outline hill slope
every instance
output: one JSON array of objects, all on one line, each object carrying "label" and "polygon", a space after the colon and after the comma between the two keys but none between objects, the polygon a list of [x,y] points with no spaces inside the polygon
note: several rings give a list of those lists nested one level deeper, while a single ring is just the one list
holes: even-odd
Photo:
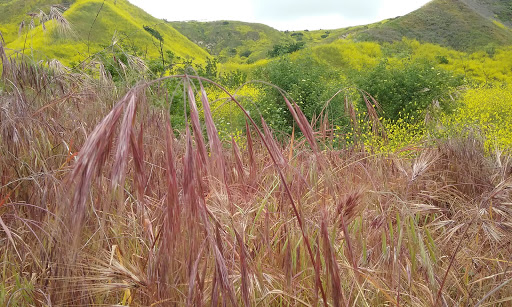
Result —
[{"label": "hill slope", "polygon": [[26,14],[34,12],[44,11],[48,12],[51,5],[61,4],[67,7],[75,1],[73,0],[24,0],[2,0],[0,3],[0,26],[0,30],[6,42],[11,42],[17,38],[19,26],[23,20],[30,21],[30,17]]},{"label": "hill slope", "polygon": [[[125,0],[0,0],[0,29],[10,49],[29,51],[41,58],[57,58],[68,62],[80,60],[110,44],[115,40],[118,44],[137,52],[140,56],[157,58],[160,54],[160,46],[156,37],[143,28],[147,25],[160,34],[163,39],[163,52],[170,51],[185,59],[202,62],[210,55],[216,56],[221,62],[252,63],[268,57],[268,53],[274,46],[303,42],[309,47],[329,43],[346,38],[365,41],[390,42],[406,37],[465,51],[474,51],[490,45],[512,45],[512,0],[433,0],[421,8],[407,15],[368,25],[331,30],[281,32],[266,25],[234,21],[198,22],[176,22],[168,23],[153,17]],[[44,33],[41,25],[36,21],[32,27],[27,27],[31,19],[26,13],[48,12],[51,4],[64,4],[65,11],[63,15],[71,24],[73,31],[71,35],[64,36],[60,35],[55,22],[46,22],[48,32]],[[19,25],[24,19],[26,27],[20,36],[18,33]]]},{"label": "hill slope", "polygon": [[207,22],[189,21],[187,22],[171,22],[173,27],[192,41],[205,49],[211,54],[219,57],[222,62],[229,58],[238,57],[252,62],[266,57],[268,51],[276,44],[294,41],[284,33],[271,27],[261,24],[236,21],[221,21]]},{"label": "hill slope", "polygon": [[465,4],[484,17],[488,18],[492,20],[496,20],[504,24],[509,27],[512,27],[512,1],[508,0],[462,0]]},{"label": "hill slope", "polygon": [[475,50],[491,44],[504,45],[512,44],[512,31],[501,23],[499,16],[505,17],[510,1],[494,0],[487,0],[478,2],[474,0],[433,0],[421,8],[409,14],[392,20],[380,26],[356,33],[355,37],[364,40],[389,41],[400,40],[403,36],[460,50]]},{"label": "hill slope", "polygon": [[367,25],[331,30],[281,32],[265,25],[230,21],[204,22],[172,22],[173,26],[184,35],[224,61],[235,58],[237,62],[250,62],[266,57],[267,53],[274,45],[300,41],[310,46],[330,43],[339,39],[350,38],[366,41],[388,42],[400,40],[404,37],[465,51],[475,51],[491,44],[498,45],[512,45],[512,1],[508,0],[433,0],[421,8],[407,15]]},{"label": "hill slope", "polygon": [[[72,33],[64,36],[59,33],[56,21],[46,22],[47,30],[45,34],[41,25],[36,22],[33,27],[23,31],[22,35],[12,40],[12,33],[8,34],[6,39],[8,47],[16,50],[29,49],[39,57],[45,57],[62,59],[66,62],[75,61],[85,58],[90,54],[109,46],[114,41],[133,51],[137,51],[139,55],[157,57],[160,49],[159,41],[142,27],[148,26],[160,33],[163,40],[163,51],[172,51],[176,56],[201,62],[208,57],[208,53],[174,29],[171,25],[153,17],[125,0],[112,0],[108,1],[94,0],[76,0],[62,15],[71,23]],[[42,7],[49,7],[47,0],[41,1],[33,1],[28,5],[22,5],[23,0],[15,0],[10,2],[10,9],[15,8],[17,13],[12,15],[4,28],[11,29],[17,26],[20,20],[27,19],[26,14]]]}]

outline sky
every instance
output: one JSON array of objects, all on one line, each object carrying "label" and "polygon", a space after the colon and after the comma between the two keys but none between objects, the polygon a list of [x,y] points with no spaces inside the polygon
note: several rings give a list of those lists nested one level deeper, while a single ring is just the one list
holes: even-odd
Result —
[{"label": "sky", "polygon": [[233,20],[262,23],[280,30],[303,30],[334,29],[357,25],[367,24],[398,16],[404,15],[426,4],[430,0],[182,0],[178,1],[166,0],[128,0],[138,6],[155,17],[172,21],[180,21],[195,20],[202,21],[225,20]]}]

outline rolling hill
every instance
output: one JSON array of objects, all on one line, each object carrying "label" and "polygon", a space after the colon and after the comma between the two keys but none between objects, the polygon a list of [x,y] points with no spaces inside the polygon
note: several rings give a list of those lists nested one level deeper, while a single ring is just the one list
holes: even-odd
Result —
[{"label": "rolling hill", "polygon": [[226,21],[200,22],[196,21],[176,22],[170,22],[173,27],[192,41],[200,46],[216,57],[222,62],[228,61],[249,64],[268,57],[268,53],[274,46],[292,44],[301,42],[305,43],[309,47],[333,42],[340,39],[346,39],[350,34],[373,28],[381,24],[385,21],[367,25],[328,30],[320,30],[284,31],[280,31],[266,25],[261,24],[236,21]]},{"label": "rolling hill", "polygon": [[[360,41],[390,42],[400,40],[404,37],[464,51],[475,51],[491,45],[499,46],[512,44],[512,2],[508,0],[433,0],[421,8],[404,16],[381,21],[373,24],[338,29],[309,31],[280,31],[262,24],[233,21],[200,22],[196,21],[180,22],[168,22],[155,18],[125,0],[0,0],[0,30],[10,50],[23,50],[41,58],[58,58],[67,63],[80,60],[114,43],[134,51],[143,58],[158,58],[161,52],[171,51],[182,58],[202,63],[208,56],[215,56],[221,62],[250,64],[269,57],[268,53],[277,45],[304,43],[306,48],[324,45],[345,39]],[[30,13],[48,12],[54,4],[59,4],[64,17],[70,22],[72,31],[62,36],[55,21],[45,22],[46,32],[36,17],[32,23]],[[163,43],[161,51],[156,34],[161,36]],[[26,24],[22,31],[18,30],[23,20]]]},{"label": "rolling hill", "polygon": [[[62,14],[72,27],[64,36],[60,31],[56,21],[45,22],[46,31],[43,30],[43,25],[36,19],[30,27],[31,17],[26,14],[48,10],[52,2],[47,0],[35,1],[12,0],[1,5],[12,14],[7,17],[3,17],[1,30],[4,35],[8,48],[32,53],[38,58],[58,58],[65,62],[78,61],[114,43],[137,52],[141,57],[158,57],[160,49],[160,44],[157,38],[143,27],[149,27],[161,35],[163,42],[162,48],[164,52],[171,51],[176,55],[186,59],[202,62],[209,56],[205,50],[192,42],[167,23],[152,16],[125,0],[78,0],[65,5]],[[18,35],[19,23],[25,19],[25,29]]]},{"label": "rolling hill", "polygon": [[489,45],[495,45],[499,46],[512,44],[512,1],[506,0],[434,0],[419,9],[406,15],[371,24],[338,29],[309,31],[279,31],[264,25],[231,21],[201,22],[192,21],[188,22],[172,22],[173,27],[213,55],[218,56],[222,61],[231,60],[250,63],[266,57],[267,53],[274,45],[300,41],[312,46],[328,43],[347,38],[363,41],[390,42],[400,40],[404,37],[455,49],[462,51],[473,51],[481,49]]},{"label": "rolling hill", "polygon": [[486,0],[482,1],[470,0],[433,0],[421,8],[409,14],[394,19],[379,26],[355,33],[355,38],[360,40],[386,42],[399,40],[403,37],[415,39],[424,42],[432,43],[458,50],[473,51],[491,44],[500,45],[512,45],[512,31],[505,24],[510,25],[510,15],[512,11],[512,2],[501,0]]},{"label": "rolling hill", "polygon": [[171,22],[173,27],[192,41],[205,49],[211,54],[219,57],[220,61],[226,61],[227,59],[238,58],[244,61],[253,62],[266,57],[268,51],[276,44],[293,41],[293,39],[284,33],[271,27],[261,24],[236,21],[221,21],[207,22],[190,21],[186,22]]}]

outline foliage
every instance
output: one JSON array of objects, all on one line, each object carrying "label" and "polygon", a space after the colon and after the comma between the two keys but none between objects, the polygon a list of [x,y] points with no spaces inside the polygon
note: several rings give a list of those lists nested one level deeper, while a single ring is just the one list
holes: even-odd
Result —
[{"label": "foliage", "polygon": [[439,103],[441,108],[446,111],[450,108],[449,100],[446,99],[452,89],[462,84],[462,78],[453,75],[452,73],[436,67],[434,63],[428,61],[417,60],[413,61],[407,61],[399,65],[391,65],[385,61],[382,62],[374,68],[361,72],[354,73],[351,79],[357,87],[370,93],[379,103],[383,111],[382,116],[387,119],[393,120],[406,119],[413,121],[420,119],[424,113],[434,102]]},{"label": "foliage", "polygon": [[[253,63],[266,57],[269,50],[276,44],[280,44],[291,40],[283,33],[266,25],[253,23],[235,21],[231,21],[227,24],[222,21],[203,22],[193,21],[185,22],[172,22],[171,25],[182,34],[206,50],[218,59],[222,63],[229,61],[233,61],[241,63]],[[239,50],[238,55],[232,53],[232,49]]]},{"label": "foliage", "polygon": [[[101,63],[108,78],[120,85],[132,85],[146,73],[146,68],[143,62],[137,57],[141,54],[135,50],[130,50],[127,48],[122,48],[121,44],[110,48],[107,45],[102,51],[97,53],[94,58]],[[135,64],[139,67],[134,67]]]},{"label": "foliage", "polygon": [[507,87],[493,86],[491,87],[484,87],[467,90],[463,96],[460,105],[452,115],[448,115],[443,118],[443,124],[447,129],[443,132],[448,135],[452,134],[463,135],[469,133],[473,130],[481,131],[485,138],[485,148],[491,152],[497,148],[502,151],[512,151],[512,86]]},{"label": "foliage", "polygon": [[228,72],[224,72],[220,73],[218,77],[220,84],[229,88],[233,89],[238,87],[242,85],[248,81],[248,77],[247,73],[239,69],[236,69],[238,70]]},{"label": "foliage", "polygon": [[[232,136],[239,137],[246,132],[246,119],[242,111],[230,98],[225,92],[210,86],[208,94],[212,115],[221,138],[230,141]],[[256,104],[259,100],[261,90],[254,84],[250,84],[239,88],[227,85],[226,86],[229,92],[233,94],[236,98],[247,110],[251,109],[251,105]],[[201,112],[201,117],[204,118],[204,113]],[[241,147],[246,145],[240,143]]]},{"label": "foliage", "polygon": [[361,141],[364,145],[366,150],[375,153],[387,153],[391,152],[401,155],[399,154],[412,155],[406,148],[414,149],[414,147],[421,147],[428,137],[429,131],[425,124],[425,121],[405,117],[401,117],[397,120],[389,120],[383,119],[381,122],[385,133],[385,137],[378,136],[371,132],[370,127],[366,126],[361,136],[362,140]]},{"label": "foliage", "polygon": [[164,40],[160,32],[148,26],[146,26],[144,25],[143,27],[145,31],[146,31],[152,35],[150,36],[152,36],[162,43],[164,42]]},{"label": "foliage", "polygon": [[[326,102],[343,84],[335,84],[337,77],[337,73],[328,67],[317,62],[310,56],[302,57],[295,60],[285,56],[269,63],[256,72],[256,78],[262,80],[272,83],[287,93],[302,109],[307,118],[311,120],[320,114]],[[280,131],[291,132],[293,124],[293,120],[284,103],[280,92],[273,87],[263,86],[262,93],[255,110],[250,107],[248,107],[252,114],[261,114],[270,126]],[[331,117],[335,119],[335,124],[347,124],[344,122],[344,112],[341,107],[343,103],[332,103],[333,107],[329,113]]]},{"label": "foliage", "polygon": [[[9,86],[0,95],[0,277],[0,306],[48,305],[55,306],[243,305],[282,306],[298,305],[395,306],[465,306],[506,304],[510,299],[511,211],[510,156],[505,153],[490,156],[478,139],[453,134],[442,140],[422,144],[402,133],[414,127],[407,120],[387,122],[392,153],[362,149],[358,145],[332,148],[328,141],[336,127],[325,124],[318,128],[299,118],[294,136],[279,138],[251,123],[246,131],[228,128],[236,109],[216,99],[225,95],[207,88],[209,101],[194,87],[194,76],[169,77],[162,82],[144,81],[126,90],[79,69],[54,73],[39,61],[26,64],[10,60],[1,77]],[[511,98],[509,89],[494,87],[466,92],[467,117],[483,115],[484,122],[507,125]],[[269,67],[290,69],[295,79],[299,73],[290,65],[296,63],[303,69],[315,67],[309,58],[285,58],[269,63]],[[172,97],[181,99],[181,133],[174,134],[168,125]],[[315,82],[303,87],[277,71],[269,71],[298,93],[311,91],[323,83]],[[477,103],[482,99],[507,109],[503,117]],[[256,97],[268,94],[249,86],[239,96]],[[304,76],[324,78],[323,69]],[[252,119],[258,120],[258,113],[250,112]],[[171,114],[172,123],[180,114]],[[400,143],[413,143],[401,149]]]},{"label": "foliage", "polygon": [[302,42],[294,42],[296,43],[291,43],[283,45],[279,44],[274,45],[270,51],[268,52],[268,56],[271,57],[276,57],[291,53],[304,49],[306,43]]},{"label": "foliage", "polygon": [[509,71],[512,71],[512,59],[509,55],[512,50],[512,47],[497,47],[493,45],[486,46],[481,50],[470,53],[461,52],[440,46],[432,44],[421,43],[415,40],[403,39],[401,41],[383,45],[383,54],[390,62],[398,64],[405,60],[419,60],[426,59],[437,64],[436,66],[448,71],[452,71],[455,75],[463,75],[468,83],[474,84],[507,83],[512,83],[512,76]]},{"label": "foliage", "polygon": [[376,66],[383,57],[380,44],[368,42],[336,41],[332,43],[319,45],[312,48],[312,52],[318,60],[336,68],[349,70],[352,69],[360,70]]},{"label": "foliage", "polygon": [[218,69],[217,67],[218,63],[216,59],[214,58],[207,58],[206,61],[205,65],[197,64],[195,66],[197,74],[200,76],[202,76],[212,80],[217,80],[218,74]]}]

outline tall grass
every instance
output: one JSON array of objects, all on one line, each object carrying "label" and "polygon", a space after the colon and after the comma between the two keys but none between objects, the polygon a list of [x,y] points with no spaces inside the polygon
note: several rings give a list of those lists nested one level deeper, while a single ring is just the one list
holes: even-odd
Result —
[{"label": "tall grass", "polygon": [[[322,145],[328,122],[311,125],[297,105],[283,92],[283,99],[302,134],[278,141],[263,118],[248,118],[244,143],[220,139],[209,106],[208,96],[203,83],[211,81],[188,74],[141,82],[118,98],[112,82],[104,82],[46,64],[9,59],[1,49],[3,91],[0,97],[0,259],[0,304],[8,306],[73,306],[88,305],[179,306],[183,305],[358,306],[509,305],[512,295],[511,274],[512,185],[510,156],[488,155],[478,135],[462,139],[455,137],[426,144],[407,157],[390,154],[372,155],[358,146],[337,150]],[[187,127],[178,134],[170,125],[169,112],[152,106],[151,96],[173,97],[158,85],[167,78],[182,79]],[[198,116],[202,106],[204,117]]]}]

